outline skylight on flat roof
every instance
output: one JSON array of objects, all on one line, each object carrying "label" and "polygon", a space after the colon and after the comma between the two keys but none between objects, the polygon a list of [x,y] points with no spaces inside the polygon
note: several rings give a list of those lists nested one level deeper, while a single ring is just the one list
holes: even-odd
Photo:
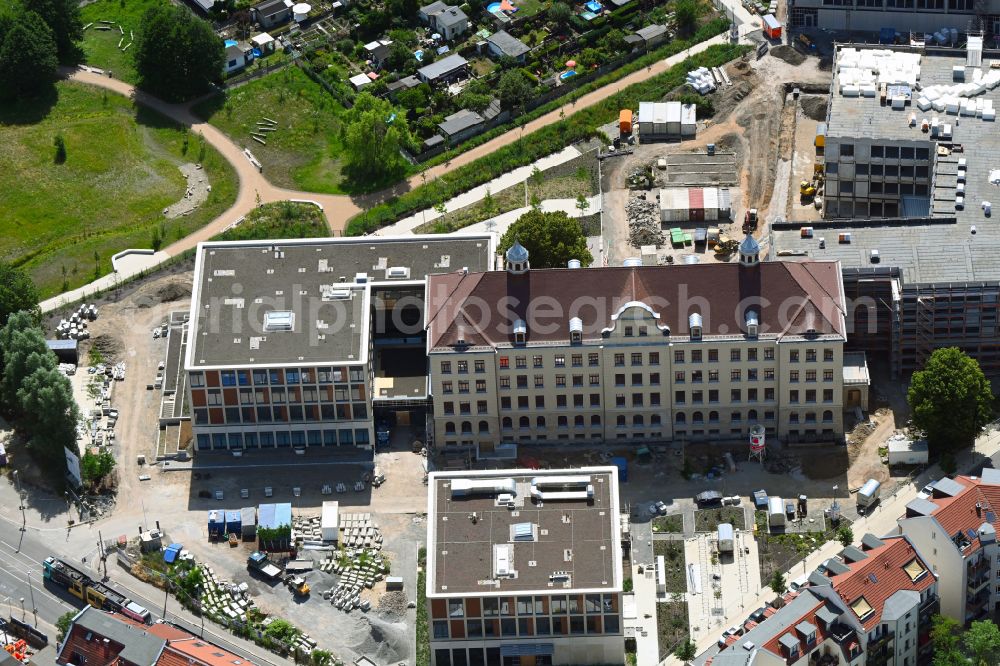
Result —
[{"label": "skylight on flat roof", "polygon": [[270,311],[265,314],[264,321],[264,331],[289,331],[293,330],[295,317],[293,312],[289,311]]}]

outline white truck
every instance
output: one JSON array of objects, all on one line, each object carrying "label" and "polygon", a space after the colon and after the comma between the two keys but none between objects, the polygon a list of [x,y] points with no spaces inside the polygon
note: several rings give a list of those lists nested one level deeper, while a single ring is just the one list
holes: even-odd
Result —
[{"label": "white truck", "polygon": [[881,483],[874,479],[868,479],[858,492],[857,497],[857,506],[862,509],[867,509],[874,505],[879,500]]}]

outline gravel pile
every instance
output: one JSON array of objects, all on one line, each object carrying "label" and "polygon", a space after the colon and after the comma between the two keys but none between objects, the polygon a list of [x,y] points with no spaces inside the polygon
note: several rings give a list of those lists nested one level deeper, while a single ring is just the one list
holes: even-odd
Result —
[{"label": "gravel pile", "polygon": [[394,591],[383,594],[380,599],[377,608],[379,615],[384,619],[391,621],[399,621],[405,619],[405,616],[408,602],[405,593],[401,591]]},{"label": "gravel pile", "polygon": [[629,229],[629,244],[637,248],[646,245],[662,246],[666,239],[662,232],[658,207],[655,203],[642,198],[631,198],[626,204],[625,208]]}]

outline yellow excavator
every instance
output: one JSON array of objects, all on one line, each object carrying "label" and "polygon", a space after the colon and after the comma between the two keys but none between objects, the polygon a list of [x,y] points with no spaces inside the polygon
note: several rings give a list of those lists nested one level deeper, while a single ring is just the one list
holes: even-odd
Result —
[{"label": "yellow excavator", "polygon": [[816,195],[817,189],[814,183],[809,181],[804,180],[800,182],[800,195],[804,198],[808,198],[812,197]]}]

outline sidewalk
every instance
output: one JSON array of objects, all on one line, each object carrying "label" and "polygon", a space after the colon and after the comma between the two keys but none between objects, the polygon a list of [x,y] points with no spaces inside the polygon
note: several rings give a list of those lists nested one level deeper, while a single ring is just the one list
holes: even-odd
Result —
[{"label": "sidewalk", "polygon": [[[940,478],[945,475],[938,466],[928,467],[920,476],[921,481],[903,487],[890,497],[883,499],[872,514],[862,517],[851,525],[855,539],[859,540],[866,533],[882,536],[894,531],[897,526],[897,519],[905,513],[905,506],[916,497],[919,488],[930,479]],[[727,606],[725,613],[715,624],[720,630],[697,641],[697,654],[700,655],[714,646],[723,628],[741,623],[749,612],[770,602],[777,595],[766,585],[757,597],[746,602]],[[990,430],[976,440],[973,447],[956,456],[957,468],[961,474],[975,465],[981,455],[995,455],[1000,449],[1000,431]],[[839,553],[844,547],[837,541],[830,541],[809,555],[802,564],[801,573],[798,566],[785,573],[786,580],[791,580],[801,574],[810,572],[823,562]],[[672,655],[660,663],[664,666],[680,666],[684,663]]]}]

